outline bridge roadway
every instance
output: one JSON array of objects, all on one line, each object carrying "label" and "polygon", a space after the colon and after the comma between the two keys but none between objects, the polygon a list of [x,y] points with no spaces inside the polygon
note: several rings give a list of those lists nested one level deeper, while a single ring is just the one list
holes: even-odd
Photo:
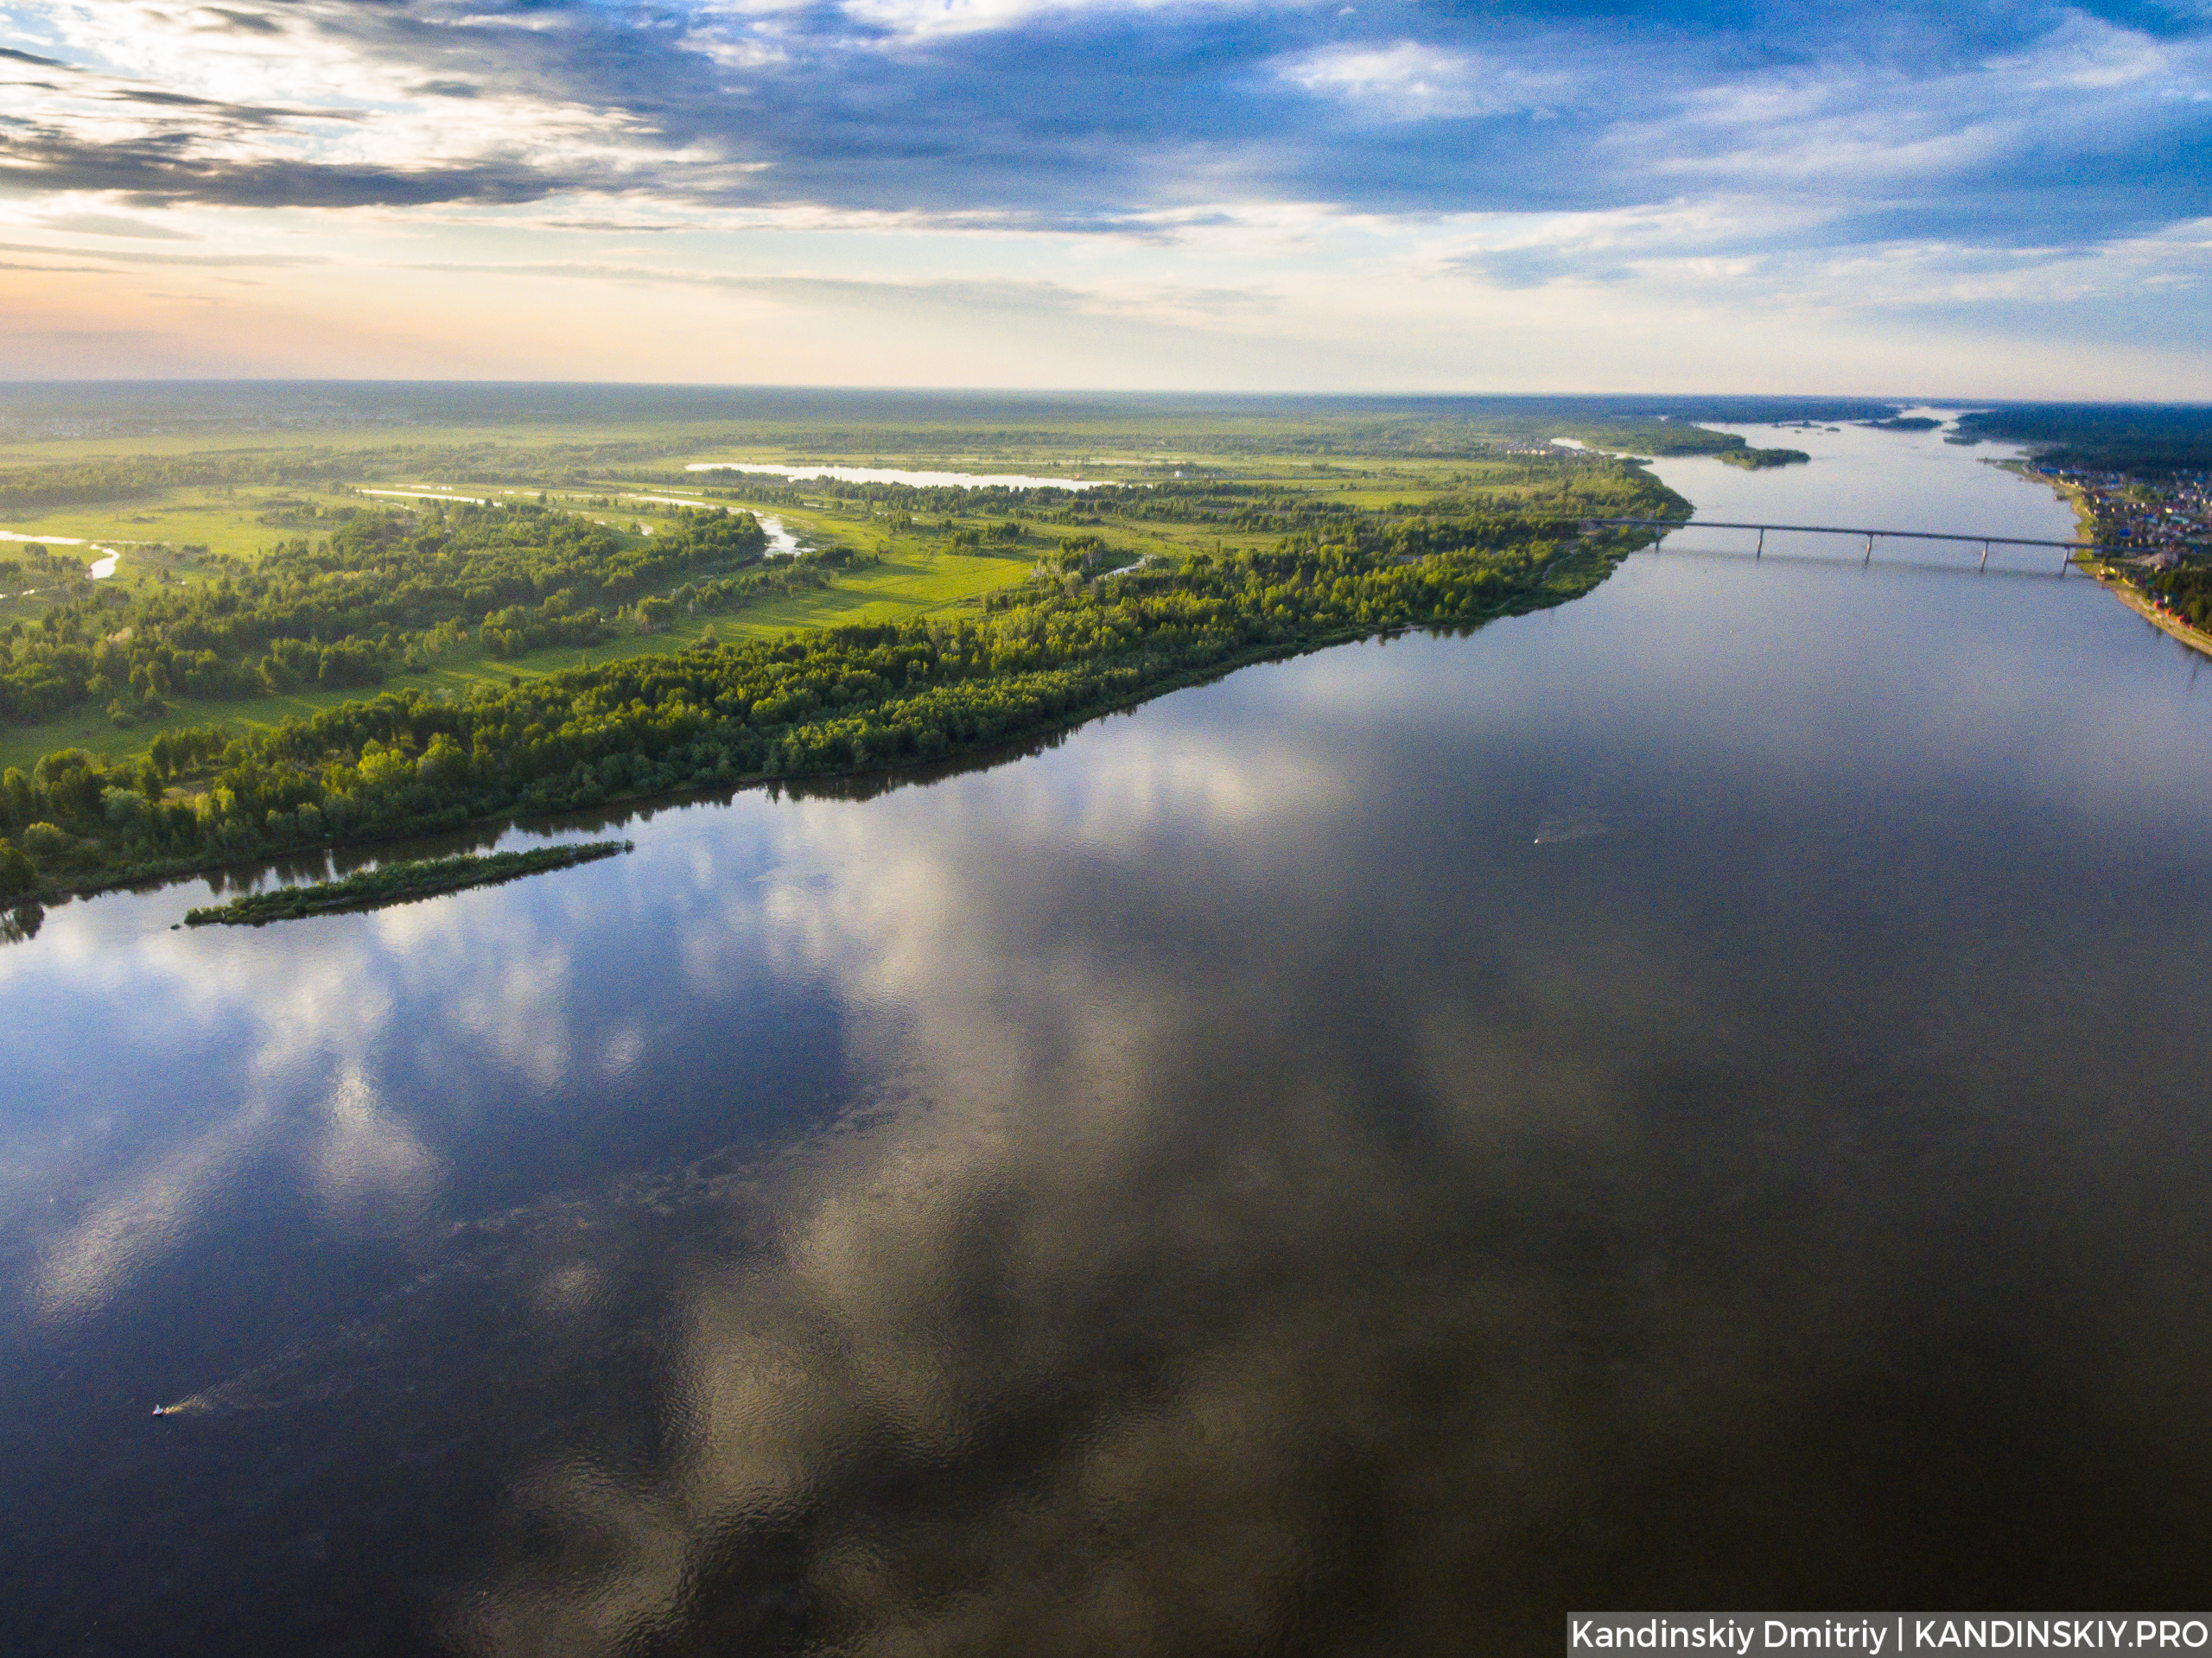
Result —
[{"label": "bridge roadway", "polygon": [[[2117,555],[2146,550],[2092,542],[2049,540],[2014,537],[1841,526],[1691,519],[1684,520],[1648,518],[1591,518],[1580,521],[1587,526],[1647,527],[1674,530],[1694,528],[1723,528],[1758,531],[1755,558],[1763,555],[1764,536],[1768,530],[1865,537],[1866,543],[1865,562],[1870,562],[1877,538],[1979,543],[1983,549],[1980,568],[1986,569],[1990,550],[1993,545],[2034,546]],[[2061,575],[2064,571],[2069,560],[2062,560]]]}]

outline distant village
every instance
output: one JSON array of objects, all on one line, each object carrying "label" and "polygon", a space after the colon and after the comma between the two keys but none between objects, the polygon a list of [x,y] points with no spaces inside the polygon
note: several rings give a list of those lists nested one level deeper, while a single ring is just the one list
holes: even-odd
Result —
[{"label": "distant village", "polygon": [[2104,550],[2094,569],[2110,590],[2160,627],[2198,651],[2212,655],[2212,472],[2174,472],[2154,479],[2119,472],[2037,463],[2024,470],[2066,491],[2094,518],[2095,538]]},{"label": "distant village", "polygon": [[2033,464],[2024,470],[2073,492],[2094,517],[2096,540],[2107,546],[2120,548],[2149,569],[2171,569],[2188,558],[2212,558],[2212,472],[2179,473],[2152,480],[2124,473]]}]

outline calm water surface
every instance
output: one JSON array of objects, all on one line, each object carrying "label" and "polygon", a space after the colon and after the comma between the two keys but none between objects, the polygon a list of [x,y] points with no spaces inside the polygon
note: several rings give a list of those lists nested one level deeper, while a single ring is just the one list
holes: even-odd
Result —
[{"label": "calm water surface", "polygon": [[[627,858],[382,913],[205,934],[168,931],[203,884],[66,906],[0,960],[0,1648],[14,1654],[1551,1653],[1568,1606],[2143,1604],[2201,1597],[2212,1544],[2211,676],[2088,581],[1924,544],[1875,561],[1748,555],[1719,532],[1635,557],[1590,599],[1470,635],[1337,649],[1178,694],[1015,761],[855,798],[740,796],[639,817]],[[1665,474],[1711,514],[2066,536],[2071,518],[2048,497],[1930,438],[1783,434],[1821,458],[1783,474],[1669,462]]]}]

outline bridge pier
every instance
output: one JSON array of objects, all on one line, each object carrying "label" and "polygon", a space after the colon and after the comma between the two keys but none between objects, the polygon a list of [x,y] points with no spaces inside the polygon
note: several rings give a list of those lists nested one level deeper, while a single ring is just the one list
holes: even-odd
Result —
[{"label": "bridge pier", "polygon": [[1875,535],[1872,532],[1867,532],[1865,556],[1862,561],[1862,569],[1871,564],[1871,558],[1874,545]]},{"label": "bridge pier", "polygon": [[1983,552],[1978,568],[1978,574],[1986,572],[1986,562],[1990,553],[1990,542],[1985,538],[1983,544]]},{"label": "bridge pier", "polygon": [[1757,545],[1755,549],[1755,562],[1763,556],[1764,541],[1766,529],[1762,525],[1758,530]]}]

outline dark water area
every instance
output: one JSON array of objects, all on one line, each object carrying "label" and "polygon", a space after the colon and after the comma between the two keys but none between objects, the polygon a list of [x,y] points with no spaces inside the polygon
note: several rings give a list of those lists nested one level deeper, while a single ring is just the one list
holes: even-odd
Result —
[{"label": "dark water area", "polygon": [[[2212,1546],[2211,676],[2088,581],[1926,546],[1749,553],[1721,536],[1634,557],[1589,599],[1470,634],[1338,648],[1176,694],[1014,761],[844,797],[747,793],[629,819],[631,855],[435,902],[246,931],[169,931],[205,883],[62,906],[0,961],[0,1648],[12,1654],[1549,1653],[1570,1606],[2145,1605],[2200,1599]],[[1669,462],[1667,475],[1711,514],[1819,522],[1824,490],[1925,527],[2065,537],[2064,509],[1939,439],[1785,435],[1818,457],[1790,478]]]}]

